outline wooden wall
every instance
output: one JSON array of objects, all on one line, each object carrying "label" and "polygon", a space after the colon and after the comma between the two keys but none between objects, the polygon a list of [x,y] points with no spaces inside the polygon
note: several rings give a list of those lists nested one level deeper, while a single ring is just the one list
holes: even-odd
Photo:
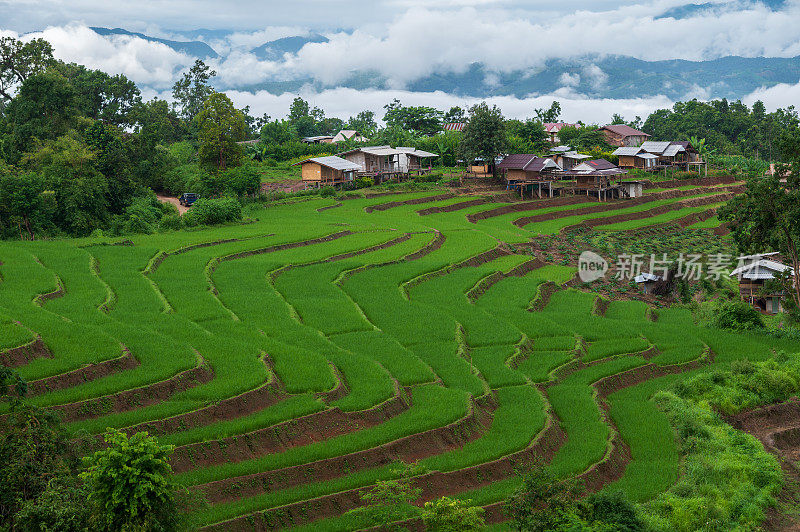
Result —
[{"label": "wooden wall", "polygon": [[318,163],[310,162],[306,162],[301,165],[301,176],[303,181],[320,181],[322,176],[321,167]]}]

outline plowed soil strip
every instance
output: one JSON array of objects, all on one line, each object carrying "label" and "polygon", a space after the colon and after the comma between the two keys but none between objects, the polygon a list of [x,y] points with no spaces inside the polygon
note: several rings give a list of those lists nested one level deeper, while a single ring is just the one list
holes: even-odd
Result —
[{"label": "plowed soil strip", "polygon": [[453,212],[474,206],[495,202],[492,198],[478,198],[445,206],[436,206],[427,208],[417,211],[417,215],[424,216],[436,213],[444,213]]},{"label": "plowed soil strip", "polygon": [[491,424],[496,404],[492,401],[483,401],[473,404],[467,416],[451,424],[408,436],[376,447],[313,462],[241,477],[235,477],[209,483],[197,487],[211,504],[253,496],[270,491],[289,488],[311,482],[321,482],[368,469],[382,466],[397,461],[412,462],[459,448],[468,442],[479,438]]},{"label": "plowed soil strip", "polygon": [[389,202],[372,206],[368,206],[364,208],[365,212],[370,213],[376,211],[384,211],[396,207],[406,205],[414,205],[450,199],[456,197],[455,194],[449,193],[441,194],[401,201],[397,201]]},{"label": "plowed soil strip", "polygon": [[661,205],[648,210],[631,213],[621,214],[584,220],[577,224],[566,226],[560,232],[568,232],[574,230],[579,227],[593,227],[609,225],[634,220],[640,220],[649,218],[670,212],[686,208],[699,207],[729,200],[736,195],[733,193],[724,193],[693,199],[680,201],[665,205]]},{"label": "plowed soil strip", "polygon": [[0,365],[10,368],[20,367],[29,363],[33,360],[39,358],[53,358],[52,354],[44,343],[41,338],[37,338],[29,343],[18,347],[12,348],[0,353]]},{"label": "plowed soil strip", "polygon": [[[524,217],[514,220],[513,224],[519,227],[523,227],[532,223],[537,223],[575,216],[580,216],[597,213],[607,212],[640,205],[660,200],[678,198],[697,195],[730,192],[737,192],[742,190],[741,184],[736,186],[717,188],[707,187],[688,190],[678,190],[658,192],[637,198],[616,201],[579,208],[546,213]],[[530,210],[539,208],[533,205]]]},{"label": "plowed soil strip", "polygon": [[234,260],[250,256],[270,253],[307,246],[331,241],[353,234],[353,231],[346,230],[314,239],[271,246],[270,247],[236,253],[221,257],[219,261],[225,261]]},{"label": "plowed soil strip", "polygon": [[582,196],[572,196],[570,197],[563,197],[551,199],[545,199],[528,202],[515,203],[467,215],[467,220],[473,224],[480,220],[486,219],[516,212],[522,212],[544,208],[578,204],[595,201],[590,198]]},{"label": "plowed soil strip", "polygon": [[217,440],[186,445],[177,448],[170,459],[175,472],[179,473],[198,468],[232,462],[239,462],[309,444],[375,426],[407,410],[411,404],[396,384],[395,396],[380,404],[367,410],[351,412],[344,412],[337,407],[290,420],[262,429]]},{"label": "plowed soil strip", "polygon": [[196,367],[182,372],[166,380],[140,387],[93,399],[49,407],[49,409],[60,414],[63,422],[74,422],[99,417],[106,414],[123,412],[162,402],[176,393],[210,382],[213,378],[213,372],[202,362]]},{"label": "plowed soil strip", "polygon": [[127,347],[122,346],[123,354],[119,357],[102,362],[89,364],[75,370],[33,381],[28,383],[28,396],[34,396],[49,392],[68,388],[104,377],[118,372],[136,368],[140,363],[131,353]]}]

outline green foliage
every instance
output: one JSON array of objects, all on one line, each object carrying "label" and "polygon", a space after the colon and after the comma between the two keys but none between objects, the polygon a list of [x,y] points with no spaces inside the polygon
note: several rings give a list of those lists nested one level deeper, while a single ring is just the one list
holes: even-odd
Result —
[{"label": "green foliage", "polygon": [[730,370],[716,370],[704,372],[675,385],[675,393],[681,397],[706,404],[727,415],[732,415],[751,407],[785,401],[800,391],[800,362],[794,357],[778,356],[759,363],[746,360],[733,361]]},{"label": "green foliage", "polygon": [[607,143],[604,135],[599,126],[593,125],[587,125],[582,127],[566,126],[561,129],[558,134],[561,144],[568,145],[579,150],[591,150],[599,154],[613,151],[613,148]]},{"label": "green foliage", "polygon": [[53,56],[53,49],[49,42],[41,38],[37,38],[24,41],[9,37],[1,37],[0,42],[0,97],[9,100],[13,98],[11,87],[25,82],[29,77],[42,72],[55,63]]},{"label": "green foliage", "polygon": [[383,120],[389,129],[397,128],[404,131],[408,131],[426,135],[432,135],[437,133],[441,128],[443,113],[435,108],[421,106],[417,107],[413,106],[403,106],[399,100],[395,99],[384,107],[386,110]]},{"label": "green foliage", "polygon": [[642,130],[651,135],[653,140],[687,140],[691,137],[703,138],[719,152],[729,155],[740,155],[750,158],[762,157],[768,160],[790,160],[790,155],[783,147],[781,139],[784,134],[797,131],[799,122],[797,113],[793,108],[779,109],[772,113],[766,114],[762,101],[754,102],[752,109],[740,101],[730,102],[726,99],[705,102],[695,99],[687,102],[676,102],[672,109],[660,109],[651,114],[642,126]]},{"label": "green foliage", "polygon": [[19,530],[63,532],[81,532],[92,528],[92,508],[85,503],[90,495],[87,489],[76,477],[64,476],[54,478],[49,481],[45,490],[38,498],[26,501],[14,517]]},{"label": "green foliage", "polygon": [[527,469],[517,471],[522,481],[522,485],[505,503],[505,512],[511,519],[514,529],[520,531],[540,532],[569,529],[582,524],[578,515],[579,497],[581,490],[579,483],[572,477],[559,479],[543,466],[535,464]]},{"label": "green foliage", "polygon": [[775,457],[766,452],[758,440],[733,428],[694,395],[690,386],[682,396],[660,391],[654,399],[676,429],[679,449],[684,458],[684,473],[675,485],[645,505],[643,515],[650,527],[659,530],[691,531],[702,529],[725,530],[752,530],[759,526],[764,517],[764,509],[774,503],[774,497],[782,484],[782,472]]},{"label": "green foliage", "polygon": [[743,331],[750,330],[764,329],[765,325],[763,319],[758,311],[746,302],[738,300],[733,300],[729,301],[718,301],[713,304],[710,310],[710,321],[711,325],[724,329],[737,330]]},{"label": "green foliage", "polygon": [[23,404],[16,407],[8,414],[0,419],[0,526],[12,528],[15,522],[15,515],[25,504],[35,500],[46,491],[51,481],[70,474],[73,461],[69,455],[69,447],[67,435],[54,414],[45,410]]},{"label": "green foliage", "polygon": [[414,465],[404,467],[400,478],[379,481],[371,488],[361,494],[362,506],[350,512],[355,515],[365,516],[376,526],[388,526],[393,522],[403,518],[414,501],[418,499],[421,494],[422,490],[414,486],[413,477],[416,473]]},{"label": "green foliage", "polygon": [[485,527],[483,516],[484,512],[483,508],[470,505],[471,500],[462,500],[443,497],[437,500],[425,503],[422,513],[422,518],[425,523],[426,529],[432,532],[469,532],[481,530]]},{"label": "green foliage", "polygon": [[198,155],[201,164],[210,169],[218,171],[241,164],[243,149],[237,142],[244,139],[246,127],[243,114],[234,108],[233,104],[227,96],[221,93],[212,93],[204,101],[202,110],[195,116],[192,123],[197,129],[200,146]]},{"label": "green foliage", "polygon": [[[746,253],[762,253],[768,250],[779,251],[791,267],[793,275],[786,275],[779,280],[783,288],[793,301],[795,308],[800,308],[800,283],[793,282],[792,278],[800,278],[800,201],[800,153],[797,153],[795,165],[780,167],[777,175],[748,179],[746,193],[736,196],[720,209],[718,215],[721,220],[728,222],[732,237],[740,251]],[[781,183],[781,177],[786,178],[786,183]]]},{"label": "green foliage", "polygon": [[183,215],[184,224],[188,226],[205,225],[212,225],[230,222],[238,221],[242,219],[242,208],[240,203],[236,199],[227,197],[221,198],[199,198],[193,205],[189,212]]},{"label": "green foliage", "polygon": [[96,452],[87,458],[88,470],[80,475],[89,489],[88,503],[94,508],[96,524],[101,530],[132,530],[165,531],[176,530],[178,526],[178,509],[176,503],[175,488],[170,479],[171,469],[168,459],[173,447],[160,445],[146,433],[140,432],[129,437],[121,431],[111,430],[104,435],[108,448]]},{"label": "green foliage", "polygon": [[472,107],[469,112],[470,117],[465,128],[459,150],[467,164],[477,158],[481,158],[491,164],[499,154],[503,153],[507,145],[505,125],[500,109],[494,106],[490,109],[486,103],[483,102]]},{"label": "green foliage", "polygon": [[194,119],[202,110],[205,104],[206,99],[214,93],[213,88],[208,84],[209,80],[216,76],[216,72],[206,65],[203,61],[198,59],[192,67],[174,84],[172,89],[173,93],[174,105],[180,109],[180,114],[186,123],[193,123]]}]

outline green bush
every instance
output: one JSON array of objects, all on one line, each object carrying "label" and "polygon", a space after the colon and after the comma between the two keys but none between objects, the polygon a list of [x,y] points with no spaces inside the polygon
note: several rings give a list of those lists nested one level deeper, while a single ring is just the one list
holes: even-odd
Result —
[{"label": "green bush", "polygon": [[193,205],[189,212],[184,215],[184,222],[187,226],[191,227],[199,225],[211,225],[229,222],[238,221],[242,219],[242,206],[236,199],[227,197],[221,198],[199,198]]},{"label": "green bush", "polygon": [[323,197],[332,197],[336,195],[336,190],[332,187],[324,187],[319,190],[319,195]]},{"label": "green bush", "polygon": [[762,317],[758,311],[745,302],[736,300],[716,303],[713,315],[713,325],[719,328],[735,330],[746,330],[763,329],[765,326]]},{"label": "green bush", "polygon": [[179,214],[175,213],[169,213],[163,215],[159,223],[160,230],[177,230],[183,228],[183,219]]},{"label": "green bush", "polygon": [[414,176],[414,180],[418,182],[437,182],[442,178],[443,174],[440,172],[430,172],[432,173],[420,175],[415,177]]}]

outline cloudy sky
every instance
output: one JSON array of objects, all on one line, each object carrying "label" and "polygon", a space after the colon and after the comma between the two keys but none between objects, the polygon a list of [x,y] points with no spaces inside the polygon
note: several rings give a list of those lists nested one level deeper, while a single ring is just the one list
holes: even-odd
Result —
[{"label": "cloudy sky", "polygon": [[[732,55],[751,57],[792,57],[800,55],[800,0],[711,0],[706,7],[681,20],[660,16],[687,4],[687,0],[581,0],[557,2],[536,0],[317,0],[216,2],[208,0],[142,0],[135,2],[111,2],[105,0],[0,0],[0,34],[24,38],[43,37],[52,42],[59,58],[127,76],[136,81],[147,95],[168,94],[172,82],[195,60],[164,45],[132,37],[100,37],[89,26],[119,27],[157,37],[186,40],[186,32],[206,28],[203,39],[222,56],[209,62],[217,70],[219,83],[228,88],[239,88],[261,82],[313,78],[331,87],[319,93],[306,87],[299,92],[330,115],[345,118],[367,107],[377,111],[395,96],[407,104],[447,106],[470,104],[474,101],[439,92],[415,94],[404,89],[413,79],[440,72],[464,72],[472,63],[481,62],[500,72],[542,68],[545,60],[599,54],[620,54],[647,60],[677,59],[706,60]],[[561,89],[549,94],[532,94],[525,98],[501,97],[491,99],[509,116],[529,116],[533,109],[559,99],[567,119],[602,123],[616,111],[631,119],[672,103],[664,96],[618,100],[597,100],[574,91],[575,80],[564,78]],[[330,42],[311,44],[276,61],[258,60],[249,50],[269,40],[313,32],[324,34]],[[294,94],[271,95],[266,92],[227,91],[240,106],[249,104],[254,112],[283,117]],[[761,98],[771,109],[800,102],[800,79],[795,83],[760,89],[743,98],[750,103]],[[372,71],[386,79],[390,90],[357,90],[335,87],[355,71]],[[584,74],[602,82],[606,73],[587,67]],[[703,97],[706,89],[698,86],[685,97]]]}]

